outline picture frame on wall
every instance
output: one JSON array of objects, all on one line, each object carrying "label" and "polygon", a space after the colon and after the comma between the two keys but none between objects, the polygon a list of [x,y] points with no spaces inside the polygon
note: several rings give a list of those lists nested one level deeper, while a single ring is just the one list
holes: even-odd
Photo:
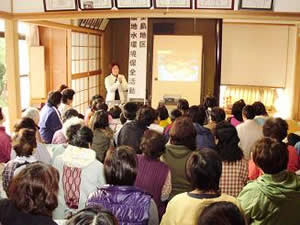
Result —
[{"label": "picture frame on wall", "polygon": [[113,0],[78,0],[79,8],[84,11],[87,10],[103,10],[112,9],[113,7]]},{"label": "picture frame on wall", "polygon": [[272,0],[240,0],[239,7],[239,9],[252,10],[273,10],[273,5],[274,1]]},{"label": "picture frame on wall", "polygon": [[195,8],[198,9],[218,9],[229,10],[233,10],[234,8],[234,0],[195,0]]},{"label": "picture frame on wall", "polygon": [[115,2],[116,8],[121,9],[148,9],[152,7],[152,0],[115,0]]},{"label": "picture frame on wall", "polygon": [[77,0],[45,0],[43,1],[44,5],[44,8],[45,12],[60,11],[77,11],[78,9],[78,7]]},{"label": "picture frame on wall", "polygon": [[166,8],[173,9],[192,9],[193,7],[193,0],[154,0],[154,8],[159,9],[168,9]]}]

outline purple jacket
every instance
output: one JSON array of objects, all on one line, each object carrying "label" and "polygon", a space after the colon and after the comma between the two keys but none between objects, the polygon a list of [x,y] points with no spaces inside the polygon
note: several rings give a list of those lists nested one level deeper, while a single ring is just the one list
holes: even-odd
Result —
[{"label": "purple jacket", "polygon": [[9,161],[10,160],[11,148],[11,139],[9,135],[5,132],[5,127],[0,127],[0,163],[5,163]]},{"label": "purple jacket", "polygon": [[147,225],[149,218],[149,211],[151,199],[151,196],[145,192],[133,186],[112,186],[106,185],[90,195],[87,202],[87,206],[102,206],[107,209],[111,211],[117,218],[120,224],[121,225]]},{"label": "purple jacket", "polygon": [[39,125],[40,129],[40,133],[43,140],[44,140],[46,144],[51,144],[54,134],[56,131],[61,129],[62,127],[62,123],[60,119],[58,114],[58,110],[55,110],[54,106],[50,105],[52,104],[47,103],[42,109],[40,115],[40,121]]}]

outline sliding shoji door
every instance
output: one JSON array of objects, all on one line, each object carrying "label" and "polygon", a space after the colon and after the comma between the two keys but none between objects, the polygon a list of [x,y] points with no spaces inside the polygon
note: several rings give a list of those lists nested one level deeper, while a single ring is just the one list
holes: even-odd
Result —
[{"label": "sliding shoji door", "polygon": [[100,36],[95,34],[84,33],[76,32],[72,32],[72,81],[71,86],[76,92],[73,103],[73,107],[81,113],[84,114],[86,109],[88,108],[89,99],[94,95],[99,94],[100,88],[100,76],[101,72],[100,63]]}]

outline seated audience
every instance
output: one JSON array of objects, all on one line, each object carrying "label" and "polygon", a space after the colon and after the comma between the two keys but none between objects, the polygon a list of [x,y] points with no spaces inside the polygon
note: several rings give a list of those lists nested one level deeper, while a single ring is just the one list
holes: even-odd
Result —
[{"label": "seated audience", "polygon": [[179,99],[177,104],[177,108],[180,112],[181,110],[182,115],[184,115],[188,112],[189,106],[189,102],[185,99]]},{"label": "seated audience", "polygon": [[[24,117],[26,118],[23,118],[16,123],[14,127],[14,132],[17,133],[22,129],[26,128],[29,129],[30,129],[36,132],[36,140],[37,144],[36,148],[32,154],[34,158],[38,161],[44,162],[45,163],[50,164],[51,160],[51,156],[47,149],[46,144],[40,142],[38,136],[39,138],[39,133],[38,128],[34,121],[32,119],[28,118]],[[17,151],[13,150],[11,152],[11,158],[12,160],[16,158],[17,156],[16,152]]]},{"label": "seated audience", "polygon": [[164,132],[164,136],[165,136],[168,141],[169,139],[169,133],[171,128],[173,124],[177,117],[178,118],[182,116],[182,115],[181,111],[177,109],[173,109],[171,112],[170,117],[171,121],[171,125],[170,123],[166,128],[165,126]]},{"label": "seated audience", "polygon": [[[62,117],[63,126],[62,129],[59,130],[55,132],[55,133],[52,140],[52,144],[65,144],[67,143],[67,139],[65,135],[66,131],[67,130],[69,126],[73,125],[73,122],[77,121],[79,120],[75,119],[76,120],[68,120],[74,117],[78,118],[79,116],[79,114],[77,110],[71,108],[66,111]],[[70,122],[71,121],[72,121],[72,123]]]},{"label": "seated audience", "polygon": [[106,180],[109,185],[106,185],[100,188],[89,196],[86,206],[90,207],[101,206],[112,212],[117,218],[120,225],[133,224],[148,224],[159,225],[157,207],[150,194],[147,193],[134,186],[137,173],[137,163],[135,150],[127,146],[121,146],[114,150],[109,150],[104,163],[104,168]]},{"label": "seated audience", "polygon": [[244,122],[236,127],[240,141],[239,145],[242,150],[244,154],[245,159],[248,160],[250,159],[251,151],[252,147],[255,143],[257,141],[263,137],[262,131],[262,127],[256,123],[254,119],[255,115],[254,108],[250,105],[248,105],[243,108],[242,112],[243,114],[243,118]]},{"label": "seated audience", "polygon": [[209,96],[207,97],[206,97],[204,101],[203,106],[205,108],[206,114],[205,120],[204,124],[207,124],[211,122],[211,113],[213,108],[218,106],[217,99],[213,96]]},{"label": "seated audience", "polygon": [[177,195],[169,202],[165,213],[162,219],[161,225],[195,225],[204,208],[215,202],[224,201],[228,201],[238,205],[238,202],[235,198],[228,195],[219,193],[219,182],[222,171],[222,164],[217,152],[214,150],[204,148],[200,151],[193,152],[189,157],[186,163],[186,174],[194,190]]},{"label": "seated audience", "polygon": [[120,116],[122,112],[121,108],[118,106],[116,105],[112,107],[109,111],[110,116],[112,117],[112,121],[110,123],[110,125],[109,125],[113,132],[114,133],[116,133],[119,128],[121,127]]},{"label": "seated audience", "polygon": [[[278,141],[278,142],[283,143],[282,141],[286,138],[288,130],[288,125],[286,121],[280,118],[269,118],[265,123],[263,127],[263,133],[265,137],[268,137],[273,138]],[[299,158],[295,148],[293,146],[289,145],[287,147],[289,157],[288,159],[288,163],[287,170],[291,172],[295,172],[300,169]],[[249,162],[249,179],[253,180],[262,175],[263,171],[256,165],[252,159]]]},{"label": "seated audience", "polygon": [[104,103],[104,99],[103,97],[99,95],[95,95],[94,97],[93,95],[91,102],[90,100],[90,105],[86,112],[84,120],[85,121],[85,125],[88,126],[90,122],[91,117],[93,116],[96,111],[101,110],[99,109],[101,104]]},{"label": "seated audience", "polygon": [[225,193],[232,196],[237,197],[242,189],[246,185],[248,178],[248,165],[247,161],[243,157],[243,153],[238,145],[240,141],[237,134],[236,128],[226,121],[224,121],[217,124],[216,129],[216,136],[217,144],[216,148],[219,154],[222,161],[222,173],[220,181],[220,187],[221,193]]},{"label": "seated audience", "polygon": [[122,124],[122,126],[120,126],[118,131],[115,133],[114,138],[115,145],[118,146],[118,139],[119,133],[121,129],[125,124],[135,120],[136,118],[136,114],[138,109],[138,105],[137,104],[132,102],[129,102],[125,104],[123,108],[123,111],[120,116],[120,120]]},{"label": "seated audience", "polygon": [[43,141],[40,134],[39,130],[40,128],[38,127],[40,120],[40,113],[38,109],[34,107],[28,107],[22,114],[22,118],[29,118],[33,120],[36,126],[37,130],[37,134],[36,139],[37,137],[37,142],[42,143],[43,143]]},{"label": "seated audience", "polygon": [[143,106],[138,110],[136,118],[134,121],[128,122],[122,127],[119,133],[117,142],[118,146],[125,145],[132,147],[138,154],[142,153],[139,147],[140,147],[140,142],[145,130],[147,130],[149,125],[153,123],[155,115],[155,110],[152,108],[147,106]]},{"label": "seated audience", "polygon": [[13,137],[12,142],[12,146],[15,151],[17,156],[16,158],[11,160],[6,164],[2,174],[3,180],[3,189],[4,189],[6,193],[8,193],[8,189],[13,177],[16,175],[29,164],[32,163],[37,162],[37,160],[33,155],[34,150],[37,146],[36,138],[36,134],[35,130],[24,128],[25,129],[20,129]]},{"label": "seated audience", "polygon": [[159,125],[164,128],[168,126],[171,122],[170,117],[169,119],[169,114],[167,109],[166,106],[163,105],[157,108],[159,120]]},{"label": "seated audience", "polygon": [[197,225],[246,225],[246,222],[243,214],[238,207],[234,204],[230,202],[217,202],[210,205],[204,209],[199,218],[199,220]]},{"label": "seated audience", "polygon": [[107,151],[112,145],[113,147],[113,132],[109,126],[109,124],[108,113],[102,110],[98,111],[97,111],[91,119],[91,125],[93,132],[94,135],[91,148],[96,151],[96,158],[101,162],[103,162]]},{"label": "seated audience", "polygon": [[53,214],[55,219],[63,219],[84,208],[87,199],[89,194],[95,191],[102,186],[105,182],[103,168],[103,164],[96,160],[96,152],[90,149],[93,138],[93,132],[87,127],[81,127],[73,137],[65,151],[61,155],[57,156],[53,164],[54,167],[58,170],[61,177],[59,183],[58,206]]},{"label": "seated audience", "polygon": [[256,101],[258,102],[254,102],[252,105],[254,109],[255,113],[255,119],[254,119],[259,125],[263,126],[265,122],[269,117],[264,104],[262,102]]},{"label": "seated audience", "polygon": [[48,101],[47,103],[42,109],[40,114],[41,116],[39,125],[40,129],[40,133],[43,140],[46,144],[50,144],[54,135],[54,133],[62,128],[62,123],[60,118],[60,114],[58,110],[58,108],[60,104],[62,96],[60,92],[56,91],[57,92],[51,92],[48,97]]},{"label": "seated audience", "polygon": [[63,117],[66,111],[72,108],[72,104],[75,93],[76,92],[72,89],[69,88],[65,89],[61,92],[62,94],[62,101],[58,109],[59,109],[60,113],[61,116]]},{"label": "seated audience", "polygon": [[119,225],[119,224],[116,218],[111,212],[107,210],[102,207],[89,207],[82,210],[81,210],[71,217],[66,223],[66,225]]},{"label": "seated audience", "polygon": [[56,169],[49,165],[42,163],[34,163],[26,166],[18,175],[14,177],[9,188],[8,195],[8,199],[4,199],[0,200],[0,224],[5,225],[57,225],[52,219],[52,213],[58,204],[57,199],[59,175]]},{"label": "seated audience", "polygon": [[204,127],[204,123],[206,115],[205,110],[203,107],[193,106],[191,106],[188,111],[187,114],[192,120],[197,134],[196,137],[196,146],[199,150],[206,147],[209,148],[215,148],[215,142],[214,137],[209,129]]},{"label": "seated audience", "polygon": [[164,129],[163,127],[159,125],[160,121],[159,116],[159,112],[156,110],[155,109],[154,116],[154,120],[152,124],[149,125],[151,126],[147,127],[151,130],[153,130],[161,134],[163,134]]},{"label": "seated audience", "polygon": [[243,123],[243,118],[242,111],[243,109],[246,105],[244,101],[244,99],[243,101],[242,99],[238,101],[233,104],[231,112],[232,115],[233,116],[228,119],[232,125],[236,127],[238,125],[242,123]]},{"label": "seated audience", "polygon": [[5,118],[1,106],[0,109],[0,163],[5,163],[9,161],[10,160],[11,148],[11,138],[6,132],[6,130],[3,124],[5,122]]},{"label": "seated audience", "polygon": [[265,173],[261,177],[245,186],[238,198],[241,204],[241,207],[244,212],[249,224],[255,225],[257,224],[272,225],[276,224],[285,225],[294,225],[299,224],[300,216],[298,209],[300,208],[300,178],[295,174],[287,171],[288,159],[288,152],[286,144],[281,143],[274,139],[266,137],[258,141],[254,147],[253,158],[255,164]]},{"label": "seated audience", "polygon": [[176,195],[185,192],[191,191],[192,187],[186,176],[185,168],[186,162],[188,158],[196,148],[196,131],[194,127],[191,119],[185,116],[184,117],[180,117],[176,119],[170,131],[170,140],[168,144],[166,144],[166,149],[165,153],[161,156],[161,160],[166,163],[169,167],[171,171],[172,191],[170,195],[170,199]]},{"label": "seated audience", "polygon": [[210,121],[205,127],[211,130],[212,134],[215,135],[215,129],[217,124],[225,120],[226,116],[224,109],[223,109],[219,107],[215,107],[211,109],[210,114]]},{"label": "seated audience", "polygon": [[165,146],[166,142],[164,136],[155,131],[147,130],[144,134],[141,141],[140,148],[144,154],[137,156],[138,166],[137,175],[135,185],[140,188],[151,194],[158,208],[159,218],[161,218],[165,211],[166,202],[169,198],[170,193],[172,188],[171,181],[171,175],[170,170],[167,165],[159,160],[160,156],[165,152]]}]

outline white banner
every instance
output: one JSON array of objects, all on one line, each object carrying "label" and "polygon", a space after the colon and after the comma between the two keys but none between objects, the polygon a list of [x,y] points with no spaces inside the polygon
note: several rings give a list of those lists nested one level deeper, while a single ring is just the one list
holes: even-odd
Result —
[{"label": "white banner", "polygon": [[147,63],[147,50],[148,18],[130,18],[130,32],[129,55],[129,60],[128,83],[128,99],[146,99],[146,85]]}]

